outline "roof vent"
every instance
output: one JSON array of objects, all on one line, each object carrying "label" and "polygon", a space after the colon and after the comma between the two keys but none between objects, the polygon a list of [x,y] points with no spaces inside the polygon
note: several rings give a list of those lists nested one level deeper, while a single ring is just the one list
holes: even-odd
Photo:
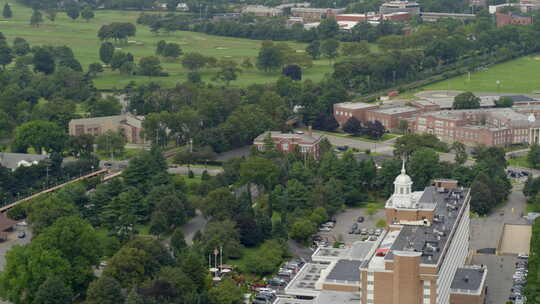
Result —
[{"label": "roof vent", "polygon": [[464,280],[465,282],[469,282],[469,277],[467,274],[464,278]]}]

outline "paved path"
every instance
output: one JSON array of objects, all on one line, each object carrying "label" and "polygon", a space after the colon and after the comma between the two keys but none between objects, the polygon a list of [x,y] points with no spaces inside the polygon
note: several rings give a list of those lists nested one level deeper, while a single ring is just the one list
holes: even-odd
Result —
[{"label": "paved path", "polygon": [[[13,227],[15,231],[10,234],[7,241],[0,243],[0,271],[4,270],[5,264],[5,256],[8,251],[15,245],[24,245],[30,243],[32,236],[32,232],[28,228],[28,226],[18,226]],[[21,239],[17,237],[20,231],[25,231],[26,237]]]},{"label": "paved path", "polygon": [[202,214],[201,210],[196,210],[196,216],[193,218],[187,223],[182,226],[182,228],[185,238],[186,243],[190,246],[191,246],[193,242],[193,238],[198,231],[203,230],[207,223],[207,221]]},{"label": "paved path", "polygon": [[[215,175],[219,174],[223,172],[223,168],[210,168],[206,169],[203,167],[195,167],[191,166],[191,172],[192,170],[195,175],[201,175],[205,170],[207,171],[209,175]],[[190,169],[186,166],[180,166],[178,167],[174,168],[170,168],[169,167],[168,172],[174,174],[188,174]]]}]

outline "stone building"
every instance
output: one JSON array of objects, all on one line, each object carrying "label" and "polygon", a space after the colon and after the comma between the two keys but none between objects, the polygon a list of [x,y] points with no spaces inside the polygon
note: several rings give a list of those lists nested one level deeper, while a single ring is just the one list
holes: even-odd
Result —
[{"label": "stone building", "polygon": [[69,122],[69,134],[73,136],[78,136],[84,134],[90,134],[96,136],[101,135],[108,131],[120,132],[125,136],[128,143],[132,143],[141,144],[145,142],[142,133],[143,129],[142,124],[145,116],[136,116],[129,114],[123,114],[125,115],[120,115],[101,117],[74,119]]},{"label": "stone building", "polygon": [[391,1],[383,3],[380,7],[378,11],[382,14],[386,14],[400,12],[407,12],[411,15],[416,15],[420,14],[420,6],[419,4],[415,2],[403,1]]},{"label": "stone building", "polygon": [[283,153],[289,153],[294,152],[297,148],[300,153],[312,155],[315,159],[319,159],[320,155],[320,143],[323,137],[322,135],[312,133],[311,129],[306,133],[285,133],[273,131],[265,132],[254,139],[254,146],[260,151],[264,151],[265,142],[269,137],[272,140],[277,150]]}]

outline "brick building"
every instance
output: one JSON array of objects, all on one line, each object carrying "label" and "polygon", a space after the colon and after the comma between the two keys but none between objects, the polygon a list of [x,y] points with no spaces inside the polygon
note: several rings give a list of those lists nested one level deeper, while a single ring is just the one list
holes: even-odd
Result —
[{"label": "brick building", "polygon": [[[380,242],[372,257],[361,264],[361,303],[390,304],[448,304],[453,299],[459,302],[459,296],[454,296],[456,287],[470,288],[459,283],[469,247],[469,212],[470,190],[456,186],[458,181],[446,180],[438,185],[443,187],[430,186],[421,191],[412,191],[412,181],[405,171],[404,165],[394,182],[394,193],[388,200],[385,206],[388,226],[388,232]],[[468,303],[477,303],[484,295],[485,276],[470,276],[466,282],[481,290],[480,294],[469,293]],[[483,268],[483,273],[488,272]]]},{"label": "brick building", "polygon": [[[506,108],[463,110],[428,112],[420,114],[417,116],[413,125],[413,131],[420,134],[427,133],[436,135],[440,140],[450,143],[458,141],[471,146],[482,144],[488,146],[503,146],[513,144],[528,144],[539,143],[540,133],[540,122],[536,120],[535,114],[530,107],[521,108],[520,106],[515,108]],[[534,106],[539,110],[536,114],[540,114],[540,107]]]},{"label": "brick building", "polygon": [[407,12],[411,15],[416,15],[420,14],[420,6],[419,4],[415,2],[403,1],[391,1],[383,3],[380,7],[378,11],[382,14],[386,14],[400,12]]},{"label": "brick building", "polygon": [[283,14],[283,10],[281,9],[269,7],[261,5],[248,5],[242,8],[242,13],[245,14],[252,14],[256,16],[263,17],[269,17],[282,16]]},{"label": "brick building", "polygon": [[410,118],[420,112],[418,108],[407,106],[403,106],[401,107],[393,107],[383,108],[372,110],[367,111],[366,116],[367,121],[375,122],[377,120],[388,130],[397,129],[399,125],[399,120]]},{"label": "brick building", "polygon": [[320,8],[298,7],[292,7],[291,10],[291,15],[294,17],[301,17],[305,19],[320,20],[329,17],[334,17],[338,14],[344,13],[345,9],[343,8]]},{"label": "brick building", "polygon": [[289,153],[295,151],[296,148],[300,153],[312,155],[317,160],[320,156],[320,143],[323,137],[321,134],[313,134],[311,130],[306,133],[286,133],[271,131],[263,133],[254,139],[254,145],[258,150],[263,151],[265,146],[265,140],[269,137],[271,138],[277,150],[283,153]]},{"label": "brick building", "polygon": [[510,12],[509,12],[505,14],[501,13],[496,13],[496,23],[497,27],[500,27],[508,25],[523,25],[530,24],[533,22],[533,18],[529,16],[524,16],[520,15]]},{"label": "brick building", "polygon": [[120,132],[125,136],[128,143],[133,143],[140,144],[144,143],[144,139],[141,133],[143,130],[142,123],[144,119],[144,116],[136,116],[129,114],[122,115],[88,118],[78,119],[74,119],[69,122],[69,134],[73,136],[78,136],[84,134],[90,134],[96,136],[101,135],[108,131]]},{"label": "brick building", "polygon": [[380,105],[358,102],[345,102],[343,103],[338,103],[333,105],[334,111],[334,116],[337,122],[342,126],[346,123],[349,118],[354,117],[360,121],[367,121],[367,111],[370,110],[378,109]]}]

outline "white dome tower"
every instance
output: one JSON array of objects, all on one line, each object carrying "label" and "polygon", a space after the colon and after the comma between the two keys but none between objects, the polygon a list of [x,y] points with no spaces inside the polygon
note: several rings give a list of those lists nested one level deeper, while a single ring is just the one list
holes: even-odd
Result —
[{"label": "white dome tower", "polygon": [[413,208],[413,203],[411,198],[412,196],[412,185],[413,183],[410,177],[406,174],[405,165],[405,160],[403,160],[401,174],[397,176],[394,182],[394,193],[392,197],[392,202],[395,207],[404,208]]}]

